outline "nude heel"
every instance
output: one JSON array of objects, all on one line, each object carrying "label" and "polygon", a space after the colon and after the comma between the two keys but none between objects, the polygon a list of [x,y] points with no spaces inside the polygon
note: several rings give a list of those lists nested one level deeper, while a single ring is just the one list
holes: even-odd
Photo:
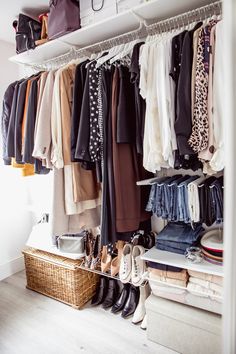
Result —
[{"label": "nude heel", "polygon": [[104,271],[104,273],[108,271],[109,270],[110,270],[112,258],[111,259],[111,254],[108,253],[107,246],[103,246],[102,250],[101,263],[101,269],[103,273]]},{"label": "nude heel", "polygon": [[125,242],[123,241],[117,241],[116,243],[116,247],[118,251],[118,256],[117,256],[112,260],[111,265],[111,275],[114,276],[118,274],[119,272],[121,259],[122,255],[122,251],[125,244]]}]

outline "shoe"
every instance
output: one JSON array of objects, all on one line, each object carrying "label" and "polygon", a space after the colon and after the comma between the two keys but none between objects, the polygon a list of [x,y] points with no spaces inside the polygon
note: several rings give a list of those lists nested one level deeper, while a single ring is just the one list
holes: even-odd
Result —
[{"label": "shoe", "polygon": [[133,246],[138,245],[143,245],[144,239],[144,234],[143,230],[139,230],[135,232],[131,238],[131,242]]},{"label": "shoe", "polygon": [[96,235],[98,236],[95,236],[95,240],[93,244],[92,258],[90,266],[90,269],[93,270],[97,268],[100,262],[99,251],[100,235]]},{"label": "shoe", "polygon": [[111,254],[108,253],[107,246],[103,246],[101,258],[101,271],[105,273],[110,270],[111,264],[111,259],[112,261]]},{"label": "shoe", "polygon": [[92,297],[91,305],[95,306],[101,304],[104,300],[106,296],[108,289],[108,282],[106,277],[101,277],[100,280],[99,286],[98,286],[95,294],[93,298]]},{"label": "shoe", "polygon": [[91,265],[92,259],[92,255],[94,243],[94,240],[93,235],[89,232],[88,231],[86,235],[85,246],[85,262],[84,264],[86,268],[89,268]]},{"label": "shoe", "polygon": [[147,328],[147,315],[145,315],[140,327],[141,329],[146,330]]},{"label": "shoe", "polygon": [[155,237],[156,233],[152,231],[151,231],[143,237],[145,237],[145,243],[144,248],[149,249],[150,249],[155,246],[155,242],[156,238]]},{"label": "shoe", "polygon": [[125,245],[123,248],[121,260],[120,264],[119,275],[120,281],[124,283],[128,283],[129,282],[131,278],[132,262],[132,245],[130,244],[125,244]]},{"label": "shoe", "polygon": [[134,313],[138,304],[139,298],[139,288],[132,285],[130,285],[130,288],[128,297],[124,307],[121,315],[123,318],[127,318],[128,317]]},{"label": "shoe", "polygon": [[116,244],[116,248],[118,252],[118,256],[112,259],[111,266],[111,274],[112,276],[116,276],[119,272],[121,259],[122,258],[122,254],[123,248],[125,244],[125,242],[123,241],[117,241]]},{"label": "shoe", "polygon": [[149,295],[150,293],[149,285],[147,283],[145,286],[141,286],[139,287],[140,293],[138,305],[135,311],[132,319],[132,323],[137,324],[143,321],[144,318],[146,313],[145,305],[145,301]]},{"label": "shoe", "polygon": [[133,250],[132,251],[132,273],[131,278],[132,284],[136,286],[140,286],[143,282],[143,275],[146,269],[146,265],[145,261],[141,259],[141,256],[145,253],[145,249],[141,246],[134,246]]},{"label": "shoe", "polygon": [[128,298],[130,288],[130,284],[125,284],[121,293],[117,300],[113,306],[111,310],[112,313],[116,313],[122,310],[123,310],[124,307]]},{"label": "shoe", "polygon": [[118,291],[117,286],[117,281],[114,279],[110,278],[108,281],[108,288],[106,296],[102,304],[102,307],[105,309],[109,308],[109,307],[113,306],[116,300]]}]

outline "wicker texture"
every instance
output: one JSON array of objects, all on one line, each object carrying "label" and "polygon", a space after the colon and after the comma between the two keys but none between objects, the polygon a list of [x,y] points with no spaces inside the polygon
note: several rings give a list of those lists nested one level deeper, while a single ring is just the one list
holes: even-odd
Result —
[{"label": "wicker texture", "polygon": [[99,276],[98,275],[79,268],[82,261],[80,260],[74,260],[38,250],[30,248],[23,251],[25,263],[27,282],[27,288],[48,296],[72,306],[73,307],[79,309],[91,299],[95,293],[97,284],[99,280]]}]

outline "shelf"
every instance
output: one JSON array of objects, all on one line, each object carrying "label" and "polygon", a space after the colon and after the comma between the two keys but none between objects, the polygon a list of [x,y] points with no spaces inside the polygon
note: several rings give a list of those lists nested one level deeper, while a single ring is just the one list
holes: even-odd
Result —
[{"label": "shelf", "polygon": [[65,53],[69,51],[71,47],[71,46],[56,39],[56,40],[51,41],[44,44],[35,48],[34,50],[30,50],[19,54],[9,58],[10,61],[19,64],[36,64],[41,63],[54,57],[56,57]]},{"label": "shelf", "polygon": [[200,263],[191,263],[185,259],[186,258],[182,255],[169,252],[156,249],[154,246],[153,248],[146,252],[142,257],[143,260],[158,263],[172,266],[196,271],[219,276],[223,276],[223,266],[212,264],[204,260]]},{"label": "shelf", "polygon": [[150,1],[135,7],[129,10],[90,25],[39,46],[35,49],[11,57],[9,60],[15,63],[22,64],[37,64],[42,63],[47,60],[52,59],[60,55],[67,53],[71,47],[81,48],[125,33],[133,30],[138,29],[140,23],[137,17],[132,11],[150,23],[153,23],[163,19],[183,13],[208,4],[213,2],[216,0],[181,0],[150,0]]}]

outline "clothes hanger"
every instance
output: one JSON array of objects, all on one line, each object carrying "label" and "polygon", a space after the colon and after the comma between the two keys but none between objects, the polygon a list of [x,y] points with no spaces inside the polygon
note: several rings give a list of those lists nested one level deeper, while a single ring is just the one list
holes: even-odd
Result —
[{"label": "clothes hanger", "polygon": [[98,68],[106,62],[111,58],[117,54],[122,48],[123,50],[123,48],[125,44],[119,44],[119,45],[112,47],[109,51],[107,55],[102,57],[97,60],[96,68]]},{"label": "clothes hanger", "polygon": [[134,45],[143,41],[142,39],[136,39],[132,41],[127,43],[126,44],[121,52],[119,53],[110,60],[110,64],[112,64],[112,63],[125,57],[130,54],[133,49]]},{"label": "clothes hanger", "polygon": [[108,50],[104,50],[102,47],[102,45],[100,42],[99,47],[100,51],[97,53],[92,53],[92,54],[89,59],[89,61],[86,65],[85,67],[87,68],[89,64],[90,65],[93,62],[97,60],[103,56],[107,51]]}]

